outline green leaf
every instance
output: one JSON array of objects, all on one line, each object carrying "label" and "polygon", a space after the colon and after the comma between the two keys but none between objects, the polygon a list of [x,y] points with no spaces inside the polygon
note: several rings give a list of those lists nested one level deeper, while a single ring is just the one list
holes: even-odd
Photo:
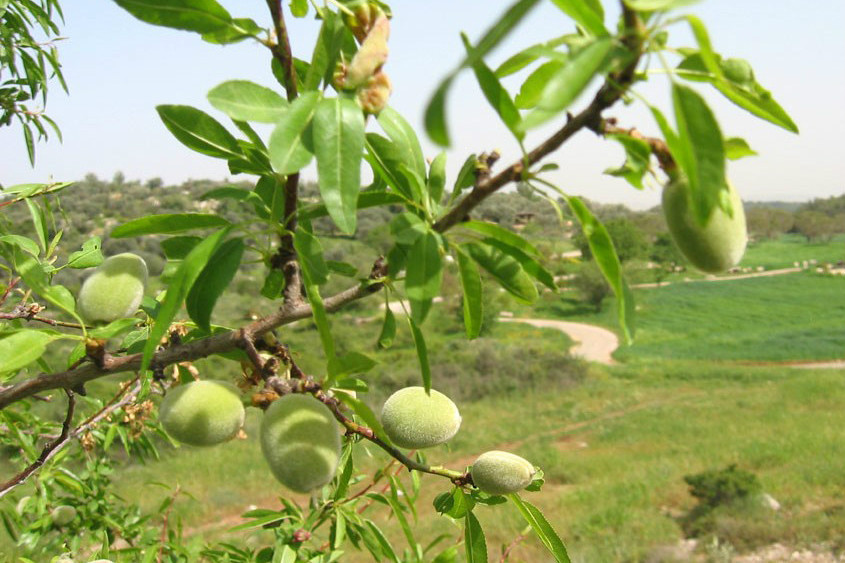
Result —
[{"label": "green leaf", "polygon": [[556,60],[551,60],[537,67],[526,79],[523,83],[518,94],[515,99],[516,106],[521,109],[529,109],[535,107],[538,103],[547,84],[566,64],[564,61]]},{"label": "green leaf", "polygon": [[6,235],[0,236],[0,242],[2,242],[16,246],[36,258],[39,256],[40,252],[38,244],[34,241],[26,237],[19,235]]},{"label": "green leaf", "polygon": [[140,370],[142,372],[149,368],[151,359],[161,339],[165,335],[189,291],[227,234],[228,230],[224,228],[209,236],[192,249],[179,266],[168,286],[166,293],[156,316],[143,350],[142,364]]},{"label": "green leaf", "polygon": [[422,178],[426,177],[426,169],[424,157],[420,143],[413,128],[396,110],[389,106],[381,111],[378,116],[379,124],[398,150],[400,160],[406,164],[408,168]]},{"label": "green leaf", "polygon": [[424,388],[427,393],[431,390],[431,374],[426,343],[422,332],[412,318],[407,317],[410,326],[415,347],[420,365]]},{"label": "green leaf", "polygon": [[554,276],[535,259],[516,247],[510,245],[498,239],[490,238],[484,238],[482,242],[498,249],[516,260],[527,274],[536,279],[553,291],[557,291],[557,286],[554,280]]},{"label": "green leaf", "polygon": [[[501,120],[520,142],[524,137],[524,131],[520,131],[521,117],[519,111],[508,93],[501,84],[492,70],[484,62],[481,57],[472,64],[473,71],[485,97],[490,105],[496,112]],[[462,32],[461,36],[468,56],[472,54],[472,47],[467,36]]]},{"label": "green leaf", "polygon": [[648,12],[653,11],[666,11],[696,3],[701,0],[624,0],[625,4],[629,6],[631,9]]},{"label": "green leaf", "polygon": [[316,237],[302,228],[298,228],[294,235],[294,245],[301,262],[306,262],[305,266],[308,269],[311,282],[318,285],[324,285],[328,279],[329,271],[324,259],[322,245]]},{"label": "green leaf", "polygon": [[0,374],[13,375],[22,368],[34,362],[44,354],[47,344],[56,339],[53,335],[41,331],[24,329],[16,332],[0,332]]},{"label": "green leaf", "polygon": [[415,190],[416,186],[410,182],[410,178],[403,173],[403,169],[407,169],[407,161],[403,160],[401,152],[395,143],[388,139],[374,133],[368,133],[365,138],[365,144],[368,154],[367,160],[371,167],[375,176],[384,181],[391,189],[400,194],[408,201],[422,203],[422,194]]},{"label": "green leaf", "polygon": [[207,97],[212,106],[228,115],[231,119],[250,122],[274,123],[284,116],[288,108],[287,101],[274,91],[249,81],[241,80],[230,80],[222,83],[209,91]]},{"label": "green leaf", "polygon": [[[384,556],[388,558],[395,563],[399,563],[399,559],[389,541],[381,530],[376,524],[369,520],[365,520],[365,523],[369,530],[373,533],[379,544]],[[381,560],[381,557],[377,558]]]},{"label": "green leaf", "polygon": [[732,137],[724,140],[724,145],[726,158],[733,160],[737,160],[744,157],[757,155],[758,153],[752,149],[744,139],[736,137]]},{"label": "green leaf", "polygon": [[356,277],[358,274],[358,269],[352,264],[346,262],[331,260],[326,260],[325,262],[329,272],[338,274],[345,277]]},{"label": "green leaf", "polygon": [[443,197],[446,181],[446,152],[442,151],[432,161],[429,168],[429,175],[427,185],[428,192],[430,200],[433,205],[439,205]]},{"label": "green leaf", "polygon": [[101,239],[97,236],[93,236],[83,243],[81,250],[71,253],[68,258],[67,266],[76,269],[82,269],[95,267],[102,263],[104,259],[101,249]]},{"label": "green leaf", "polygon": [[520,250],[525,254],[538,258],[542,255],[532,244],[519,235],[495,223],[476,220],[472,220],[460,223],[460,226],[499,240],[504,243]]},{"label": "green leaf", "polygon": [[309,163],[313,155],[304,142],[304,138],[315,112],[320,96],[320,92],[312,91],[304,94],[291,103],[287,112],[282,116],[270,137],[268,145],[270,160],[274,170],[280,174],[291,174],[298,171]]},{"label": "green leaf", "polygon": [[132,220],[117,227],[112,231],[110,236],[114,238],[124,238],[152,234],[169,234],[204,228],[227,226],[231,223],[216,215],[200,214],[163,214],[161,215],[154,215]]},{"label": "green leaf", "polygon": [[555,559],[556,563],[571,563],[565,546],[563,542],[540,510],[530,503],[521,499],[518,494],[507,495],[517,507],[522,516],[535,532],[541,541]]},{"label": "green leaf", "polygon": [[17,246],[14,250],[14,257],[15,267],[26,285],[47,301],[72,315],[81,323],[81,321],[75,311],[75,299],[66,287],[59,285],[51,285],[51,281],[46,272],[45,267],[53,268],[39,261],[34,257],[28,254],[24,254]]},{"label": "green leaf", "polygon": [[482,314],[482,288],[480,275],[475,264],[460,248],[456,247],[463,297],[463,315],[465,328],[468,339],[475,339],[480,333],[483,319]]},{"label": "green leaf", "polygon": [[448,146],[450,141],[445,113],[445,106],[448,93],[452,83],[459,72],[464,68],[471,67],[476,62],[481,60],[508,35],[531,9],[537,4],[538,0],[519,0],[510,6],[507,10],[485,33],[472,51],[440,84],[426,107],[424,121],[427,133],[434,142],[443,146]]},{"label": "green leaf", "polygon": [[620,143],[624,148],[626,152],[626,161],[621,167],[615,168],[609,168],[605,170],[606,174],[625,178],[631,185],[639,189],[644,189],[643,182],[643,178],[650,166],[651,148],[647,142],[627,135],[608,135],[608,137]]},{"label": "green leaf", "polygon": [[46,253],[47,247],[48,232],[46,218],[42,209],[36,202],[30,199],[26,199],[25,201],[28,207],[31,217],[42,251]]},{"label": "green leaf", "polygon": [[160,105],[156,107],[162,121],[175,137],[186,146],[197,152],[210,156],[223,159],[240,158],[244,156],[236,139],[226,128],[213,118],[204,112],[191,106],[177,105]]},{"label": "green leaf", "polygon": [[378,418],[369,406],[365,403],[347,393],[337,393],[336,396],[340,401],[350,406],[355,414],[369,427],[372,429],[377,436],[388,444],[392,443],[386,434]]},{"label": "green leaf", "polygon": [[750,89],[729,80],[724,74],[718,62],[717,56],[713,50],[706,28],[700,18],[687,14],[686,18],[698,43],[702,60],[707,69],[714,77],[713,85],[727,98],[738,106],[763,119],[794,133],[799,133],[798,128],[787,113],[772,97],[770,92],[754,81]]},{"label": "green leaf", "polygon": [[303,90],[308,91],[317,90],[321,82],[325,79],[330,79],[330,72],[334,72],[334,63],[337,59],[343,43],[343,36],[346,29],[338,15],[330,10],[323,10],[323,20],[318,37],[313,50],[310,64],[304,78]]},{"label": "green leaf", "polygon": [[321,196],[329,214],[342,233],[351,234],[355,232],[357,217],[357,201],[360,189],[360,172],[365,136],[363,113],[354,101],[344,98],[322,99],[318,104],[312,122],[314,152],[316,156],[318,177]]},{"label": "green leaf", "polygon": [[[319,334],[326,361],[330,362],[336,355],[333,337],[330,328],[330,324],[323,300],[320,294],[318,285],[316,281],[324,271],[325,264],[319,265],[322,258],[321,249],[314,247],[316,239],[312,241],[308,237],[314,238],[299,225],[294,234],[294,244],[298,251],[302,249],[310,253],[309,259],[304,259],[300,262],[307,298],[312,309],[312,315]],[[330,385],[334,379],[331,375],[326,381],[326,385]],[[317,272],[311,271],[313,266],[317,268]],[[316,258],[319,253],[320,259]]]},{"label": "green leaf", "polygon": [[452,501],[448,510],[444,513],[454,519],[458,519],[463,518],[473,510],[475,503],[471,495],[466,494],[461,487],[456,487],[452,490],[451,497]]},{"label": "green leaf", "polygon": [[622,275],[622,269],[611,238],[605,226],[599,221],[579,198],[574,196],[568,196],[564,195],[567,203],[580,224],[596,263],[616,295],[618,321],[623,332],[626,342],[631,343],[634,331],[633,318],[634,307],[633,296]]},{"label": "green leaf", "polygon": [[500,285],[523,303],[532,303],[537,299],[538,293],[535,284],[517,261],[497,248],[475,243],[468,243],[463,246],[475,262],[495,278]]},{"label": "green leaf", "polygon": [[[373,207],[377,207],[394,204],[401,204],[407,202],[404,198],[394,193],[379,191],[365,191],[360,192],[357,204],[357,210]],[[310,219],[314,219],[328,215],[325,205],[321,204],[310,208],[304,208],[300,210],[301,216]]]},{"label": "green leaf", "polygon": [[371,358],[361,353],[352,351],[329,360],[329,366],[333,376],[337,378],[343,375],[364,373],[370,370],[378,364]]},{"label": "green leaf", "polygon": [[562,69],[548,81],[537,103],[537,107],[528,114],[523,121],[522,126],[525,130],[535,127],[544,123],[566,109],[579,95],[606,64],[613,42],[611,38],[606,37],[595,40],[588,46],[577,52]]},{"label": "green leaf", "polygon": [[722,134],[715,117],[703,98],[691,88],[675,83],[672,88],[673,102],[678,129],[678,139],[680,144],[685,146],[683,156],[678,162],[689,181],[692,211],[701,225],[706,224],[712,212],[719,204],[722,192],[728,191],[725,175],[725,154]]},{"label": "green leaf", "polygon": [[252,37],[258,41],[262,40],[261,34],[264,30],[253,20],[249,18],[234,18],[229,24],[216,30],[202,34],[202,39],[209,43],[220,45],[224,45],[236,43]]},{"label": "green leaf", "polygon": [[569,42],[573,35],[571,34],[567,34],[542,43],[535,44],[515,54],[501,64],[495,71],[496,75],[500,78],[513,74],[528,66],[541,57],[547,56],[548,52],[553,50],[560,45]]},{"label": "green leaf", "polygon": [[176,236],[161,241],[160,244],[165,256],[170,260],[179,260],[184,259],[187,255],[198,243],[202,241],[202,237],[192,236]]},{"label": "green leaf", "polygon": [[390,223],[390,231],[397,243],[404,246],[411,246],[415,244],[418,239],[429,232],[428,225],[416,215],[410,212],[404,212],[395,216]]},{"label": "green leaf", "polygon": [[214,0],[115,0],[116,3],[140,20],[151,24],[201,33],[213,32],[228,25],[232,19],[229,13],[218,3]]},{"label": "green leaf", "polygon": [[442,280],[442,262],[439,250],[440,246],[438,237],[434,232],[428,231],[419,237],[410,249],[406,269],[405,285],[406,291],[411,307],[411,314],[415,322],[419,325],[423,323],[431,306],[432,299],[438,295]]},{"label": "green leaf", "polygon": [[483,530],[476,516],[471,512],[467,512],[464,519],[465,523],[464,538],[466,558],[467,563],[486,563],[488,560],[486,540]]},{"label": "green leaf", "polygon": [[139,324],[140,320],[136,318],[124,318],[113,321],[105,326],[92,329],[88,333],[89,337],[93,338],[108,339],[113,338],[125,332]]},{"label": "green leaf", "polygon": [[239,267],[245,246],[242,238],[235,238],[226,241],[219,246],[192,286],[186,298],[186,310],[193,321],[204,331],[210,332],[210,322],[211,314],[218,299],[234,278]]},{"label": "green leaf", "polygon": [[577,23],[593,35],[598,36],[607,36],[608,32],[603,23],[604,15],[602,6],[600,0],[553,0],[553,3],[562,11],[572,18]]},{"label": "green leaf", "polygon": [[306,16],[308,12],[309,5],[307,0],[290,0],[290,7],[291,13],[294,17],[301,18]]},{"label": "green leaf", "polygon": [[378,348],[383,349],[391,348],[396,332],[396,324],[395,317],[389,306],[388,302],[386,300],[385,307],[385,315],[382,327],[377,344]]}]

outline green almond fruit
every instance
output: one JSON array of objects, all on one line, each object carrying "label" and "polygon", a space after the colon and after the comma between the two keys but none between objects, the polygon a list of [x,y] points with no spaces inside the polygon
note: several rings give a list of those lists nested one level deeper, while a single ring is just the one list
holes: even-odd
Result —
[{"label": "green almond fruit", "polygon": [[421,449],[435,446],[446,442],[452,438],[460,428],[461,417],[457,407],[447,396],[433,389],[427,394],[424,388],[416,386],[401,389],[390,396],[383,405],[381,421],[385,431],[393,443],[400,447],[412,449]]},{"label": "green almond fruit", "polygon": [[737,192],[729,182],[729,199],[734,214],[730,217],[720,206],[714,208],[705,226],[698,223],[691,210],[688,184],[681,179],[672,182],[663,189],[662,206],[671,236],[683,255],[699,270],[709,273],[717,273],[726,271],[739,263],[744,253],[747,242],[746,222],[742,202]]},{"label": "green almond fruit", "polygon": [[291,394],[284,396],[272,403],[265,413],[261,424],[260,437],[262,452],[274,476],[287,488],[296,492],[307,493],[328,483],[334,477],[341,455],[341,433],[339,424],[328,407],[311,395]]},{"label": "green almond fruit", "polygon": [[108,258],[86,279],[81,288],[77,300],[77,308],[82,317],[89,322],[103,321],[107,323],[134,315],[142,300],[148,273],[145,261],[140,257],[131,253],[123,253]]},{"label": "green almond fruit", "polygon": [[514,493],[524,489],[531,483],[535,472],[534,466],[522,457],[503,451],[493,450],[481,454],[472,465],[470,473],[474,484],[477,488],[489,494],[500,495]]},{"label": "green almond fruit", "polygon": [[168,391],[159,408],[160,421],[169,435],[179,442],[196,446],[211,446],[230,440],[236,436],[244,423],[245,411],[236,387],[230,383],[221,381],[202,380],[189,383],[172,388]]},{"label": "green almond fruit", "polygon": [[67,505],[59,505],[50,512],[50,515],[52,522],[55,526],[62,527],[71,523],[77,517],[77,511],[74,507]]}]

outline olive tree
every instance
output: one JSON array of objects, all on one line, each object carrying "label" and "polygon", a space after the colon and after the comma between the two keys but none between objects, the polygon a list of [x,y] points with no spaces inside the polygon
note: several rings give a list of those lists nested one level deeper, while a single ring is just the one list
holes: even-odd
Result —
[{"label": "olive tree", "polygon": [[[526,304],[538,298],[538,284],[558,290],[541,254],[527,239],[497,224],[473,219],[473,211],[488,197],[511,185],[544,198],[563,217],[562,206],[577,220],[596,263],[616,297],[620,330],[631,341],[633,304],[609,232],[580,199],[563,191],[547,177],[553,165],[546,161],[580,131],[619,143],[627,154],[623,165],[608,171],[640,188],[646,175],[674,184],[672,211],[684,252],[718,252],[711,243],[738,246],[710,229],[715,214],[735,232],[743,215],[731,201],[724,163],[752,152],[742,139],[725,136],[703,96],[687,82],[714,89],[742,109],[792,132],[798,129],[742,59],[720,56],[699,18],[678,11],[686,0],[623,0],[618,21],[608,22],[600,1],[556,0],[552,3],[572,20],[571,30],[513,54],[494,69],[487,57],[540,0],[517,0],[492,19],[486,32],[474,41],[464,35],[465,56],[433,90],[420,133],[389,104],[389,22],[403,14],[378,0],[344,0],[325,2],[267,0],[267,23],[235,16],[215,0],[115,0],[141,22],[196,33],[197,39],[221,45],[250,40],[267,49],[278,84],[272,88],[241,80],[226,81],[207,93],[216,117],[188,105],[157,106],[162,123],[186,148],[223,161],[250,186],[214,188],[203,198],[233,202],[249,214],[249,221],[233,222],[208,212],[141,216],[112,228],[111,238],[159,237],[168,263],[160,294],[129,302],[131,314],[92,315],[99,305],[58,282],[60,270],[99,268],[95,276],[108,276],[98,236],[58,260],[61,234],[52,232],[50,197],[69,183],[10,186],[0,204],[29,206],[36,236],[27,238],[13,225],[0,223],[0,253],[4,275],[0,303],[0,440],[16,471],[0,487],[5,527],[36,560],[61,552],[142,560],[335,561],[347,550],[367,551],[376,560],[488,560],[486,538],[473,509],[479,504],[517,512],[556,561],[568,561],[565,529],[558,531],[529,499],[543,485],[542,470],[506,452],[485,455],[479,469],[442,466],[435,453],[414,452],[400,445],[426,446],[414,427],[391,433],[414,402],[391,408],[389,428],[367,402],[366,371],[374,365],[370,350],[337,351],[331,316],[359,300],[399,300],[408,306],[401,323],[388,306],[372,342],[388,347],[399,329],[411,333],[419,363],[419,391],[407,392],[415,401],[438,400],[437,408],[416,410],[411,423],[423,426],[434,416],[436,443],[453,435],[460,418],[432,387],[438,384],[428,360],[425,324],[447,268],[455,268],[460,281],[466,338],[476,338],[483,325],[482,283],[492,283]],[[156,414],[163,393],[179,431],[192,432],[192,409],[207,417],[200,424],[217,424],[203,400],[179,404],[198,375],[191,362],[212,356],[244,366],[240,390],[214,390],[208,402],[232,405],[230,393],[249,406],[268,411],[268,432],[303,449],[288,455],[263,434],[261,443],[277,477],[287,461],[313,456],[331,466],[319,483],[279,477],[292,488],[309,489],[312,501],[304,506],[283,497],[281,510],[261,508],[245,514],[249,526],[274,529],[273,543],[255,548],[230,543],[191,547],[166,515],[181,492],[177,488],[162,502],[163,519],[122,503],[109,487],[110,447],[119,442],[132,457],[153,458],[164,432]],[[451,143],[446,104],[455,77],[472,72],[486,100],[521,150],[520,158],[503,164],[497,151],[467,155],[456,177],[447,177],[446,154],[424,155],[420,134],[445,147]],[[355,234],[361,210],[389,206],[398,209],[378,245],[389,250],[362,273],[350,264],[326,259],[314,222],[330,220],[339,234]],[[260,293],[276,305],[240,326],[218,326],[211,318],[237,271],[255,262],[263,265]],[[410,521],[423,477],[444,484],[435,509],[463,526],[457,542],[418,538]],[[316,326],[324,360],[321,369],[305,372],[278,329],[305,318]],[[293,57],[287,21],[308,16],[322,23],[309,61]],[[648,137],[609,113],[621,101],[645,104],[662,136]],[[636,88],[654,77],[652,64],[667,81],[674,124]],[[367,445],[384,451],[391,462],[372,478],[358,479],[353,452]],[[398,552],[368,513],[374,503],[392,512],[409,545]],[[301,170],[315,160],[319,198],[303,198]],[[134,257],[116,273],[141,284],[147,272]],[[674,47],[670,38],[677,26],[688,26],[696,42],[693,47]],[[553,134],[528,147],[525,133],[545,124],[558,124]],[[121,382],[108,396],[88,392],[105,377]],[[65,405],[59,422],[45,414],[44,400]],[[0,2],[0,13],[11,13],[32,1]],[[219,406],[227,421],[243,420],[238,408]],[[601,81],[580,108],[573,105],[597,77]],[[329,279],[348,278],[345,289],[327,291]],[[508,92],[501,79],[519,77],[519,92]],[[300,428],[287,417],[315,412]],[[268,137],[257,133],[255,123],[274,126]],[[63,366],[51,358],[54,350],[66,350]],[[362,187],[362,170],[371,172],[373,183]],[[231,436],[230,428],[206,436]],[[408,469],[406,481],[395,468]]]}]

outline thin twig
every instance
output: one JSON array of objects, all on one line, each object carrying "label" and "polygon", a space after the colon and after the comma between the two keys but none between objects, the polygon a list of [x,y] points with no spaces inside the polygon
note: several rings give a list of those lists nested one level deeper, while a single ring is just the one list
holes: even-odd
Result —
[{"label": "thin twig", "polygon": [[286,83],[285,86],[288,100],[293,101],[298,95],[296,80],[296,72],[293,63],[293,57],[283,12],[281,0],[267,0],[267,4],[272,16],[276,38],[276,42],[268,46],[276,59],[281,65]]},{"label": "thin twig", "polygon": [[511,552],[519,543],[526,539],[526,534],[520,534],[511,542],[503,552],[499,561],[501,563],[505,563]]},{"label": "thin twig", "polygon": [[0,498],[5,495],[8,491],[23,483],[30,476],[43,466],[44,463],[50,458],[54,451],[68,439],[75,407],[75,396],[73,391],[66,389],[65,392],[68,398],[68,405],[66,415],[62,425],[62,429],[60,435],[52,442],[45,446],[38,458],[21,472],[5,483],[0,486]]}]

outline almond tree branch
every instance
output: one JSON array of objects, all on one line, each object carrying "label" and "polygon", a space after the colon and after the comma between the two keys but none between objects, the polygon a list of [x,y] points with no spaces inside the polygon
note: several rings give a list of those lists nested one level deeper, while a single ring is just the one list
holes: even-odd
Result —
[{"label": "almond tree branch", "polygon": [[604,83],[588,106],[575,116],[571,116],[563,127],[521,159],[513,163],[495,176],[486,177],[479,181],[469,193],[460,200],[456,206],[434,224],[434,229],[439,232],[444,232],[465,219],[471,210],[489,196],[508,184],[521,180],[525,172],[561,146],[571,137],[583,128],[595,130],[600,126],[602,112],[617,102],[626,90],[634,81],[636,68],[642,55],[643,35],[643,25],[636,12],[622,3],[623,15],[628,33],[623,39],[623,43],[633,55],[632,60],[621,70],[608,76]]},{"label": "almond tree branch", "polygon": [[287,94],[288,101],[293,101],[298,95],[296,73],[293,63],[293,57],[283,12],[281,0],[266,0],[272,17],[276,36],[276,42],[269,46],[275,58],[280,64],[282,68],[285,80],[285,87]]}]

